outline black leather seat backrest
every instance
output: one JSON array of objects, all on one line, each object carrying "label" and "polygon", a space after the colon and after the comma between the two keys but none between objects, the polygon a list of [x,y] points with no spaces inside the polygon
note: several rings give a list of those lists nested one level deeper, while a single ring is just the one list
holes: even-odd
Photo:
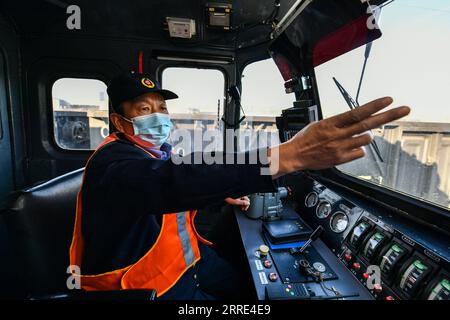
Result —
[{"label": "black leather seat backrest", "polygon": [[69,275],[65,273],[69,265],[69,250],[73,229],[76,205],[76,197],[81,185],[83,169],[79,169],[38,186],[20,192],[11,206],[3,217],[7,232],[12,265],[15,278],[20,278],[20,284],[15,283],[22,288],[25,295],[50,293],[66,291],[66,280]]}]

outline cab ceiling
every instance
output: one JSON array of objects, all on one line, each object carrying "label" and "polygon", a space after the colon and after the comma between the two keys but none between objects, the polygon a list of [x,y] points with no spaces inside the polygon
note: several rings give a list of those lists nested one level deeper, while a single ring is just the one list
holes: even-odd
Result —
[{"label": "cab ceiling", "polygon": [[[206,3],[231,3],[233,7],[232,26],[236,27],[241,26],[239,33],[239,41],[246,41],[253,38],[262,33],[270,32],[270,27],[257,24],[269,17],[273,11],[275,0],[215,1],[199,0],[135,0],[131,1],[115,0],[69,0],[29,0],[27,1],[6,1],[1,6],[1,10],[7,20],[11,21],[20,35],[49,36],[56,35],[69,37],[74,36],[83,36],[109,38],[147,39],[161,42],[176,41],[187,45],[194,42],[209,42],[215,46],[230,47],[235,46],[236,32],[207,29],[204,24]],[[197,35],[195,39],[187,40],[183,39],[179,40],[169,39],[167,30],[163,30],[166,16],[195,19],[197,23]],[[77,4],[81,10],[81,30],[67,30],[66,21],[69,16],[66,12],[67,5]],[[296,0],[281,0],[281,6],[278,18],[282,17]]]}]

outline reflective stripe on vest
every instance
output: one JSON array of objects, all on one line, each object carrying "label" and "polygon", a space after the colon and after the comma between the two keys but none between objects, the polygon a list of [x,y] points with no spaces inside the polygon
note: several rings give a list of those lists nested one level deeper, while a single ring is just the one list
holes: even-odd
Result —
[{"label": "reflective stripe on vest", "polygon": [[186,228],[186,222],[190,223],[187,218],[184,212],[179,212],[181,213],[177,213],[177,217],[178,235],[181,241],[181,243],[183,251],[185,263],[188,266],[195,262],[195,256],[192,247],[190,238]]},{"label": "reflective stripe on vest", "polygon": [[[201,237],[195,229],[194,222],[196,211],[185,211],[187,212],[169,213],[163,214],[160,232],[156,241],[143,257],[133,264],[117,270],[95,275],[81,275],[81,285],[83,289],[91,291],[98,290],[143,289],[156,289],[158,298],[175,285],[179,278],[193,265],[200,259],[200,252],[198,246],[198,241],[210,245],[211,243]],[[86,172],[89,167],[90,160],[104,146],[119,139],[116,135],[112,134],[104,141],[87,162],[82,185],[77,198],[77,206],[74,230],[70,252],[70,265],[82,266],[84,242],[82,232],[82,190]],[[155,157],[143,148],[136,145],[150,156]]]}]

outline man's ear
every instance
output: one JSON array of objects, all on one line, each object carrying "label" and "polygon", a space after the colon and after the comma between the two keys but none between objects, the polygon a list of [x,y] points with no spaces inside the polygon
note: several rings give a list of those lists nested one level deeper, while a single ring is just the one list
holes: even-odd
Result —
[{"label": "man's ear", "polygon": [[110,120],[115,128],[120,132],[124,132],[126,131],[124,126],[122,122],[122,119],[120,115],[116,113],[112,113],[111,115],[110,113]]}]

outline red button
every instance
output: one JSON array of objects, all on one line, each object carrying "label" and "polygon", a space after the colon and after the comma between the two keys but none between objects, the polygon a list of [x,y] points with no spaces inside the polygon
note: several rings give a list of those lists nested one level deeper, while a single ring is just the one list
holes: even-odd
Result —
[{"label": "red button", "polygon": [[365,280],[369,279],[370,275],[367,273],[363,273],[362,276]]},{"label": "red button", "polygon": [[352,255],[350,254],[345,254],[345,256],[344,256],[346,261],[348,261],[352,260]]},{"label": "red button", "polygon": [[381,293],[383,289],[381,285],[382,284],[374,284],[374,289],[376,293]]},{"label": "red button", "polygon": [[387,300],[395,300],[394,297],[390,296],[388,296],[384,299]]},{"label": "red button", "polygon": [[353,267],[355,270],[359,270],[361,267],[359,263],[355,262],[353,265]]}]

